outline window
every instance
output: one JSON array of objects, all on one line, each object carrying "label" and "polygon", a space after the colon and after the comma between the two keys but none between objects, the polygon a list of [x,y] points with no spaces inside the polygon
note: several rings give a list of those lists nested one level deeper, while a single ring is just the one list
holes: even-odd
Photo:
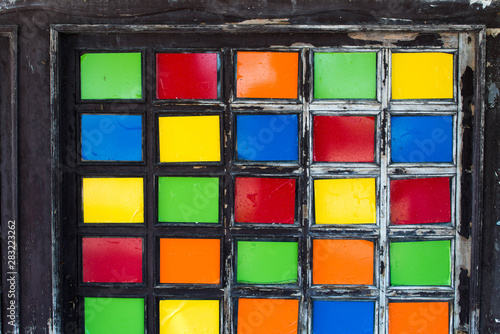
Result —
[{"label": "window", "polygon": [[60,230],[62,328],[81,332],[166,333],[198,330],[204,333],[325,333],[333,329],[361,333],[400,333],[402,328],[429,333],[447,333],[469,327],[468,283],[460,274],[471,270],[469,237],[464,234],[471,219],[464,217],[471,204],[464,200],[464,163],[473,150],[463,130],[471,120],[460,90],[472,83],[473,75],[465,75],[476,65],[476,33],[449,29],[430,33],[425,40],[417,38],[419,31],[350,31],[343,28],[271,27],[142,27],[138,29],[59,26],[57,58],[59,142],[62,176],[59,194],[62,215],[56,219]]}]

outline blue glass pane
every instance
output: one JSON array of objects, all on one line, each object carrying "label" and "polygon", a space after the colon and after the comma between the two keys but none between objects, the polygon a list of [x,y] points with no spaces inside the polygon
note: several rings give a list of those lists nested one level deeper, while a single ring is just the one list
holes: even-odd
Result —
[{"label": "blue glass pane", "polygon": [[81,148],[82,160],[87,161],[142,161],[142,116],[136,115],[82,115],[81,130]]},{"label": "blue glass pane", "polygon": [[314,301],[313,306],[313,334],[328,334],[332,333],[353,334],[370,334],[374,332],[374,302],[346,301]]},{"label": "blue glass pane", "polygon": [[391,118],[391,156],[393,162],[409,163],[428,162],[453,162],[453,120],[452,116],[401,116]]},{"label": "blue glass pane", "polygon": [[236,120],[237,128],[236,132],[237,136],[237,159],[249,161],[298,161],[298,119],[297,115],[238,115]]}]

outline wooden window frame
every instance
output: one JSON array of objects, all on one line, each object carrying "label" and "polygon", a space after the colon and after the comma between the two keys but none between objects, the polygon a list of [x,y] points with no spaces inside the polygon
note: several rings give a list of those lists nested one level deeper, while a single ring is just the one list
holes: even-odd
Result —
[{"label": "wooden window frame", "polygon": [[[111,25],[51,25],[51,78],[53,167],[52,216],[54,328],[58,333],[70,330],[65,321],[77,321],[78,313],[66,317],[67,308],[62,301],[69,288],[63,275],[68,273],[58,265],[63,258],[62,229],[68,218],[64,216],[65,201],[61,185],[72,182],[66,171],[78,168],[61,160],[61,152],[67,149],[64,113],[76,111],[63,108],[61,90],[64,83],[62,64],[66,52],[92,35],[99,36],[99,42],[88,47],[100,49],[98,44],[106,45],[104,34],[124,34],[128,36],[164,33],[171,37],[188,35],[192,38],[230,34],[241,36],[276,34],[300,36],[300,42],[311,42],[313,46],[302,44],[287,47],[269,45],[264,47],[250,39],[248,48],[240,43],[230,47],[200,45],[199,50],[209,51],[221,48],[221,58],[229,64],[234,57],[233,50],[299,50],[303,65],[310,61],[313,50],[377,50],[378,73],[384,81],[390,74],[390,69],[383,70],[381,64],[390,64],[390,50],[431,50],[460,53],[458,61],[455,54],[454,101],[433,101],[429,103],[390,100],[390,86],[378,87],[376,101],[313,101],[311,85],[303,88],[305,99],[291,102],[235,99],[228,74],[222,69],[222,101],[193,102],[149,99],[144,88],[145,108],[140,107],[147,129],[157,129],[152,125],[158,116],[180,107],[185,115],[187,110],[206,114],[207,108],[222,115],[221,123],[234,130],[233,114],[280,110],[284,113],[302,113],[300,125],[311,158],[311,116],[329,113],[375,116],[381,127],[376,131],[383,147],[377,149],[375,165],[314,163],[299,155],[299,165],[289,164],[261,164],[269,168],[269,175],[290,175],[300,180],[303,203],[298,203],[299,219],[308,221],[296,232],[262,227],[259,232],[279,238],[295,238],[310,248],[312,238],[325,238],[329,236],[360,236],[375,240],[379,246],[388,245],[388,239],[408,238],[433,240],[432,228],[420,228],[418,234],[410,228],[390,226],[388,222],[388,183],[391,177],[435,175],[456,177],[453,209],[455,222],[449,227],[438,228],[438,237],[454,239],[455,249],[466,249],[460,254],[452,255],[452,287],[434,288],[436,295],[425,294],[428,288],[405,289],[412,300],[454,300],[450,315],[450,330],[477,331],[479,315],[478,271],[482,215],[480,210],[483,170],[484,112],[483,99],[484,81],[485,33],[483,26],[405,26],[383,27],[373,26],[239,25],[189,26],[153,25],[149,26]],[[425,167],[403,164],[389,164],[390,149],[388,129],[392,115],[401,115],[417,108],[427,115],[457,114],[462,116],[454,118],[454,135],[461,133],[461,138],[454,138],[454,156],[458,160],[451,164],[431,164]],[[315,294],[310,278],[311,264],[305,248],[299,255],[299,290],[277,291],[268,295],[258,289],[234,287],[233,271],[229,269],[220,281],[230,291],[229,300],[224,299],[223,289],[215,289],[211,292],[194,288],[193,296],[212,296],[221,300],[221,333],[234,329],[234,298],[250,293],[254,296],[300,298],[302,307],[311,310],[311,299],[344,299],[346,291],[352,299],[375,300],[377,307],[386,310],[388,300],[402,300],[400,289],[390,287],[388,271],[389,256],[387,247],[381,247],[380,259],[375,259],[375,270],[380,270],[380,281],[374,280],[374,288],[355,295],[354,289],[321,289]],[[374,227],[327,227],[310,225],[313,217],[312,182],[314,178],[342,177],[364,176],[377,178],[378,220]],[[234,140],[228,140],[223,155],[229,165],[222,178],[226,187],[232,190],[231,181],[235,175],[260,175],[257,167],[242,168],[226,155],[234,150]],[[147,328],[156,332],[158,301],[156,278],[151,278],[146,292]],[[145,273],[155,273],[155,239],[176,227],[154,234],[138,227],[139,235],[147,239]],[[156,189],[152,168],[159,165],[156,160],[147,162],[147,156],[156,156],[151,133],[145,140],[144,161],[152,164],[146,168],[145,188]],[[231,239],[249,238],[253,226],[240,231],[230,218],[225,224],[227,230],[234,230],[223,248],[231,254]],[[89,166],[84,175],[125,175],[128,169],[119,166],[96,168]],[[219,237],[224,227],[187,228],[185,235]],[[311,317],[300,311],[299,333],[311,328]],[[386,311],[375,323],[380,334],[385,332],[388,320]],[[299,82],[310,82],[310,67],[300,69]],[[220,175],[221,167],[209,165],[203,175]],[[333,45],[318,43],[317,35],[331,35]],[[112,113],[122,110],[120,102],[106,101],[114,106],[103,111]],[[103,101],[86,102],[86,111],[102,107]],[[166,289],[160,292],[160,297],[179,296],[179,291]],[[459,84],[463,80],[471,86],[472,98]],[[427,42],[419,44],[415,38],[421,33],[430,37]],[[144,206],[151,216],[155,216],[153,200]],[[155,86],[152,77],[144,74],[146,88]],[[155,50],[174,50],[165,46],[148,45]],[[225,195],[225,205],[232,209],[231,196]],[[190,171],[172,166],[173,171],[181,173]],[[154,72],[148,65],[155,62],[151,60],[143,67]],[[231,218],[230,208],[223,215]],[[222,262],[224,269],[232,264]],[[76,240],[77,233],[68,235]],[[130,49],[138,48],[136,41]],[[343,48],[350,44],[356,48]],[[113,231],[105,229],[109,236]]]}]

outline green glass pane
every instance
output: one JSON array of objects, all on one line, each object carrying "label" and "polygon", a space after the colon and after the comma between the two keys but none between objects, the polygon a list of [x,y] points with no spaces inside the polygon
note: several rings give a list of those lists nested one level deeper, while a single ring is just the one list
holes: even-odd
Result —
[{"label": "green glass pane", "polygon": [[441,240],[439,241],[396,242],[390,243],[390,263],[391,285],[451,285],[451,254],[450,250],[451,246],[450,240]]},{"label": "green glass pane", "polygon": [[245,241],[239,241],[237,244],[237,282],[241,283],[260,284],[273,284],[296,283],[298,275],[298,242],[267,242]]},{"label": "green glass pane", "polygon": [[158,180],[158,222],[195,223],[218,223],[219,219],[219,178],[201,177],[160,177]]},{"label": "green glass pane", "polygon": [[367,53],[314,53],[314,97],[318,99],[376,99],[376,53]]},{"label": "green glass pane", "polygon": [[144,334],[144,298],[100,298],[86,297],[84,301],[85,329],[85,334],[107,334],[111,333],[130,334]]},{"label": "green glass pane", "polygon": [[81,100],[95,99],[97,100],[108,99],[142,99],[142,81],[141,58],[141,53],[89,53],[81,56]]}]

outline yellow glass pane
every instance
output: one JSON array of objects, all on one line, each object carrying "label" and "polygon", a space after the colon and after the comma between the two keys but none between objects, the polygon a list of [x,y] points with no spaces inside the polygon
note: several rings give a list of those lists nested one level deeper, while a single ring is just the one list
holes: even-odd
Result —
[{"label": "yellow glass pane", "polygon": [[392,56],[392,99],[449,99],[453,98],[453,55],[445,53],[394,53]]},{"label": "yellow glass pane", "polygon": [[84,178],[82,191],[83,213],[84,223],[144,223],[144,206],[143,183],[143,178]]},{"label": "yellow glass pane", "polygon": [[220,127],[219,116],[216,115],[212,116],[181,116],[159,117],[159,132],[160,162],[209,162],[220,161],[221,157],[220,146]]},{"label": "yellow glass pane", "polygon": [[316,224],[376,224],[376,187],[374,178],[365,178],[363,179],[323,179],[314,181],[315,217]]},{"label": "yellow glass pane", "polygon": [[219,334],[219,300],[162,300],[159,302],[160,314],[159,320],[160,324],[160,334],[175,333],[204,334]]}]

